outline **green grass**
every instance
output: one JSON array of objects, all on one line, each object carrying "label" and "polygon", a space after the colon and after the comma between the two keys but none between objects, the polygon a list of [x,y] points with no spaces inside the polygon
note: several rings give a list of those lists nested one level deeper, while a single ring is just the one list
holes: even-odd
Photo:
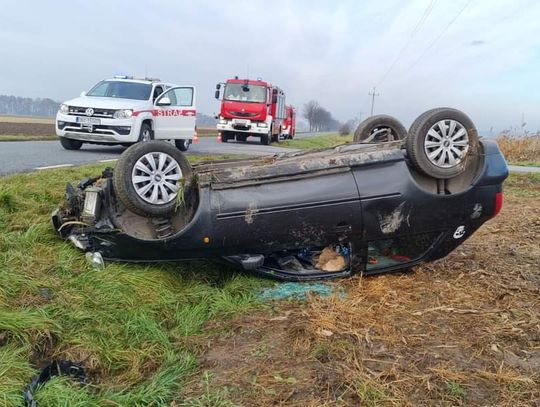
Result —
[{"label": "green grass", "polygon": [[[136,265],[109,263],[100,271],[86,265],[83,254],[56,235],[50,223],[49,214],[63,199],[65,184],[100,172],[106,165],[89,166],[10,176],[0,178],[0,406],[23,406],[22,391],[39,367],[57,357],[84,363],[90,378],[90,384],[83,386],[63,377],[56,378],[36,392],[36,399],[44,406],[128,406],[167,405],[173,400],[182,401],[182,386],[197,367],[197,340],[204,332],[204,326],[211,318],[227,318],[261,306],[251,294],[253,289],[265,283],[259,279],[237,273],[225,267],[204,262],[158,265]],[[195,157],[195,161],[210,157]]]},{"label": "green grass", "polygon": [[352,141],[352,135],[346,136],[340,136],[336,134],[331,134],[327,135],[315,136],[302,139],[295,139],[291,140],[283,141],[279,143],[274,143],[271,145],[282,147],[301,149],[309,149],[330,148],[339,145],[347,143]]},{"label": "green grass", "polygon": [[540,198],[540,173],[510,173],[508,178],[504,184],[504,188],[511,188],[513,193],[518,196],[531,197],[536,197]]},{"label": "green grass", "polygon": [[540,167],[540,162],[536,161],[517,161],[513,162],[509,162],[509,165],[523,166],[532,167]]}]

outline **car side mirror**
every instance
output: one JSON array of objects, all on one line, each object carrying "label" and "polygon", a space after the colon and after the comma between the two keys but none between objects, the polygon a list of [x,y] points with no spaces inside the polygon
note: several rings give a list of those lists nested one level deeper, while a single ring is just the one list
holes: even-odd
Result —
[{"label": "car side mirror", "polygon": [[80,97],[82,97],[86,96],[87,92],[85,91],[84,91],[80,93]]},{"label": "car side mirror", "polygon": [[156,104],[159,106],[169,106],[171,105],[171,101],[169,97],[164,97],[160,99],[159,99]]},{"label": "car side mirror", "polygon": [[215,92],[215,98],[218,99],[219,99],[220,93],[219,89],[218,88]]},{"label": "car side mirror", "polygon": [[221,84],[219,83],[217,85],[216,83],[216,88],[218,91],[221,87]]}]

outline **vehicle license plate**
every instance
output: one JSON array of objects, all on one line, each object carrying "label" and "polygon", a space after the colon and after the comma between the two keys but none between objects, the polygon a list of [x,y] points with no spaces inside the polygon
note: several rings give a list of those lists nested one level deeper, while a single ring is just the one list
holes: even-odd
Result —
[{"label": "vehicle license plate", "polygon": [[77,117],[77,122],[82,124],[83,125],[97,125],[101,124],[101,120],[97,118],[85,117]]}]

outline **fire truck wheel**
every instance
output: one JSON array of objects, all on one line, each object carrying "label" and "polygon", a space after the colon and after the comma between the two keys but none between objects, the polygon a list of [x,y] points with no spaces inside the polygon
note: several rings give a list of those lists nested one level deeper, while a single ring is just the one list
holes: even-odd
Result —
[{"label": "fire truck wheel", "polygon": [[428,111],[419,116],[411,125],[406,143],[406,148],[408,156],[417,169],[425,174],[438,179],[448,179],[456,176],[465,171],[469,162],[477,156],[479,145],[477,130],[469,117],[459,110],[448,108],[437,108]]},{"label": "fire truck wheel", "polygon": [[246,142],[247,138],[247,136],[245,135],[237,135],[236,138],[237,141],[242,142]]},{"label": "fire truck wheel", "polygon": [[190,188],[193,178],[191,167],[185,155],[172,145],[162,141],[152,141],[143,143],[137,143],[123,152],[116,165],[113,174],[113,180],[114,190],[118,199],[122,202],[127,209],[142,216],[159,217],[173,214],[177,206],[177,198],[180,188],[183,188],[182,196],[186,196],[190,192]]},{"label": "fire truck wheel", "polygon": [[354,134],[353,142],[371,143],[395,141],[404,139],[407,135],[407,132],[405,128],[398,120],[391,116],[385,115],[376,115],[365,120],[359,124]]},{"label": "fire truck wheel", "polygon": [[221,142],[225,143],[228,142],[229,138],[229,136],[227,132],[223,131],[221,134]]},{"label": "fire truck wheel", "polygon": [[270,145],[270,139],[271,135],[269,134],[265,135],[261,135],[261,144],[264,145]]}]

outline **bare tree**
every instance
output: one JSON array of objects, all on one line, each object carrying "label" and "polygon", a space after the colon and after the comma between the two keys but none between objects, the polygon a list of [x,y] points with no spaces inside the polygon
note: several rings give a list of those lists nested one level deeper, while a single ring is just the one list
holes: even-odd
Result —
[{"label": "bare tree", "polygon": [[320,106],[318,102],[314,100],[311,100],[304,105],[303,110],[303,116],[308,122],[309,126],[309,130],[310,132],[314,131],[314,127],[318,110],[320,109]]}]

